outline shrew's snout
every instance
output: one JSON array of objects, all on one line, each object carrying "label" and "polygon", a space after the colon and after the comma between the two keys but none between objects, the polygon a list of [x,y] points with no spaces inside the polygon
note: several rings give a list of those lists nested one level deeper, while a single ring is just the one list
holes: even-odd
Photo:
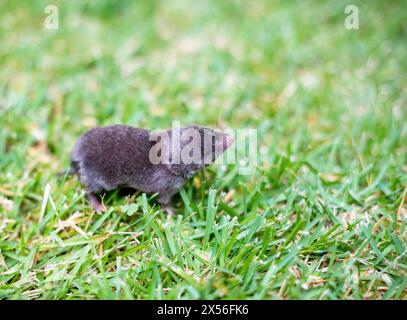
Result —
[{"label": "shrew's snout", "polygon": [[231,135],[226,135],[226,133],[223,137],[223,146],[224,150],[225,150],[230,147],[233,143],[234,141],[234,137]]}]

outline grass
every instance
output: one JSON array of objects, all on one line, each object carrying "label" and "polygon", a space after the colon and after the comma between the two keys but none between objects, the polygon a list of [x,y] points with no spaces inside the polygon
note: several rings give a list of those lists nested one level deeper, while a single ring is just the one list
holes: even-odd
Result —
[{"label": "grass", "polygon": [[[407,295],[406,259],[407,195],[407,81],[406,2],[351,1],[359,7],[360,30],[344,29],[346,2],[336,1],[174,1],[53,1],[59,8],[59,30],[46,30],[43,25],[47,1],[16,2],[1,0],[0,44],[0,299],[405,299]],[[77,178],[57,178],[57,173],[69,166],[69,153],[76,139],[92,126],[121,123],[150,128],[169,128],[174,118],[183,124],[198,123],[221,128],[255,128],[258,132],[258,164],[255,174],[247,176],[238,175],[236,166],[210,167],[190,181],[174,200],[177,214],[170,218],[145,194],[125,196],[115,192],[104,197],[109,210],[101,215],[92,212]]]}]

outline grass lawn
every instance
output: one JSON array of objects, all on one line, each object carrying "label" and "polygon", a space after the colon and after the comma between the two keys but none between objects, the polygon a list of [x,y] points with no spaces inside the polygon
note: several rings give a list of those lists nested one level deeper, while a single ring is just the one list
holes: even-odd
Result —
[{"label": "grass lawn", "polygon": [[[44,27],[46,1],[28,1],[0,0],[0,260],[0,299],[407,299],[407,40],[407,1],[351,1],[359,10],[360,30],[347,30],[344,26],[346,1],[52,1],[59,7],[59,29],[49,30]],[[236,165],[211,166],[188,182],[174,201],[176,216],[168,217],[148,194],[126,196],[117,191],[109,194],[103,199],[109,210],[103,214],[94,213],[77,178],[58,177],[57,173],[69,166],[69,154],[77,138],[91,127],[119,123],[154,129],[171,127],[172,120],[180,120],[183,125],[196,123],[219,128],[256,129],[258,134],[258,165],[253,175],[239,175]]]}]

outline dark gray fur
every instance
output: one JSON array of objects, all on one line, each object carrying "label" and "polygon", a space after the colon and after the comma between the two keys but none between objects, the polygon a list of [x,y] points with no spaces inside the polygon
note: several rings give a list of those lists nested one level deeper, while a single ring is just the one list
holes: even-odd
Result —
[{"label": "dark gray fur", "polygon": [[[122,125],[113,125],[113,126],[93,128],[80,137],[73,149],[71,156],[71,171],[77,174],[88,192],[92,194],[115,189],[121,187],[130,187],[151,194],[158,193],[157,201],[161,204],[168,205],[172,197],[195,172],[203,168],[208,163],[194,164],[152,164],[149,158],[149,151],[156,141],[149,141],[149,130]],[[221,148],[222,153],[226,147],[222,143],[225,135],[218,132],[214,140],[214,147]],[[198,126],[188,126],[199,130],[202,137],[208,130],[214,133],[214,130]]]}]

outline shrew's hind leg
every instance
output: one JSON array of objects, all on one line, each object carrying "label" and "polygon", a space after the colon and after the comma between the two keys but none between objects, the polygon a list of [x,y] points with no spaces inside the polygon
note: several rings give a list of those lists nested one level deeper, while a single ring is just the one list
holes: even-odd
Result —
[{"label": "shrew's hind leg", "polygon": [[101,203],[93,193],[89,191],[87,191],[87,193],[88,199],[92,206],[95,211],[99,213],[103,212],[107,211],[106,210],[105,206]]},{"label": "shrew's hind leg", "polygon": [[89,178],[89,174],[81,174],[81,170],[78,170],[78,174],[81,182],[84,185],[88,199],[94,210],[99,213],[104,211],[105,213],[106,209],[103,205],[97,198],[95,195],[96,192],[103,190],[103,186],[101,186],[95,182],[93,181],[96,179]]}]

